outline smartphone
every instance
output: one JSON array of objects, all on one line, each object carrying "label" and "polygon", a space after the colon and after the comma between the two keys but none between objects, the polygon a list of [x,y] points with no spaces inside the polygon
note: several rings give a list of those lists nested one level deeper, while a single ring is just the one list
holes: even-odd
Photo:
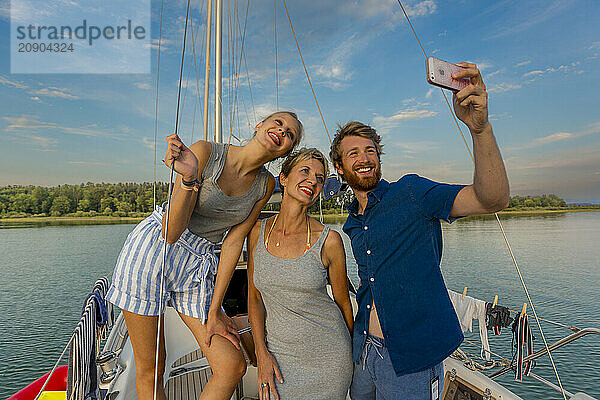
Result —
[{"label": "smartphone", "polygon": [[443,61],[433,57],[428,57],[426,62],[427,78],[428,83],[433,85],[452,90],[457,91],[461,90],[470,84],[470,78],[456,79],[451,78],[452,73],[463,68],[457,65]]}]

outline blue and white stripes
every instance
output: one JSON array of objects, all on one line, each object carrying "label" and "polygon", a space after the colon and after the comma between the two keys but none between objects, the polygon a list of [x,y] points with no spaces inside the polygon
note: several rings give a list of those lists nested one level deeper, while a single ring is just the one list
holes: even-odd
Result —
[{"label": "blue and white stripes", "polygon": [[[141,315],[155,316],[159,314],[160,280],[164,243],[161,234],[162,208],[158,207],[151,215],[137,225],[127,238],[116,265],[107,298],[110,302],[124,310]],[[214,252],[214,245],[206,239],[197,236],[186,230],[176,243],[167,246],[167,253],[165,269],[165,283],[164,299],[180,313],[200,319],[205,322],[211,302],[218,262]]]}]

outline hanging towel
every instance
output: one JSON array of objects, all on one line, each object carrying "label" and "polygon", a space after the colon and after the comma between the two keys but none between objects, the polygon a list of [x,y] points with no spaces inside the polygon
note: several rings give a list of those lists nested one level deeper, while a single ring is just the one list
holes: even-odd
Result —
[{"label": "hanging towel", "polygon": [[460,324],[463,333],[467,331],[472,332],[472,320],[477,319],[478,321],[479,331],[482,349],[480,355],[484,358],[489,361],[491,357],[486,325],[486,302],[469,296],[462,297],[462,294],[449,290],[448,289],[449,296],[452,302]]},{"label": "hanging towel", "polygon": [[95,284],[91,294],[87,297],[83,307],[81,318],[74,331],[69,353],[67,387],[67,400],[89,400],[99,399],[98,382],[96,360],[102,340],[106,338],[114,320],[112,305],[104,299],[109,286],[107,278],[100,278]]}]

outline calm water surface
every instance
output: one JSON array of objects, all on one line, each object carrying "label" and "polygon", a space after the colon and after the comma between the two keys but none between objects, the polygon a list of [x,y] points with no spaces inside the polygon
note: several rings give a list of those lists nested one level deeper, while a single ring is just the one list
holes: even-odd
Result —
[{"label": "calm water surface", "polygon": [[[134,225],[103,225],[99,226],[55,226],[0,229],[0,361],[0,398],[7,397],[51,368],[62,350],[79,318],[82,302],[96,279],[101,276],[110,276],[122,244]],[[503,223],[539,315],[545,318],[580,327],[600,327],[600,213],[589,212],[505,219]],[[495,220],[468,220],[444,226],[444,253],[442,267],[447,286],[459,292],[467,285],[469,295],[491,302],[497,293],[500,297],[499,304],[519,310],[525,300],[525,295]],[[597,383],[600,379],[600,337],[589,336],[553,352],[554,358],[565,389],[575,393],[579,390],[600,399],[600,389]],[[506,374],[498,380],[512,391],[527,399],[562,399],[561,395],[527,378],[521,383],[514,382],[514,375]],[[490,336],[491,350],[510,359],[511,330],[503,330],[500,336]],[[556,383],[548,357],[539,358],[534,372]],[[553,341],[571,332],[542,322],[542,327],[548,340]],[[351,279],[357,284],[356,265],[349,253],[348,268]],[[466,335],[468,340],[479,343],[478,329],[474,322],[474,332]],[[544,347],[536,325],[534,329],[536,350]],[[331,225],[340,231],[341,225]],[[346,250],[351,249],[346,239]]]}]

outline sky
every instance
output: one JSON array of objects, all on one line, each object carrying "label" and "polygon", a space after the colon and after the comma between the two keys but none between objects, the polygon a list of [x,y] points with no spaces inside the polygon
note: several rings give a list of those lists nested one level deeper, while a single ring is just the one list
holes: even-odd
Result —
[{"label": "sky", "polygon": [[[507,168],[512,195],[555,194],[569,201],[600,203],[600,114],[598,105],[600,86],[600,13],[597,2],[590,0],[472,1],[412,0],[403,2],[427,54],[451,62],[469,61],[478,64],[489,92],[489,116]],[[161,31],[160,1],[152,0],[150,10],[151,40],[143,45],[150,53],[150,73],[11,73],[11,2],[1,0],[0,7],[0,133],[1,140],[0,185],[54,185],[90,182],[141,182],[153,180],[156,86],[158,77],[158,161],[165,153],[164,137],[175,130],[178,85],[186,7],[184,0],[168,0],[164,3]],[[440,91],[426,82],[424,56],[396,0],[338,1],[287,0],[286,4],[329,134],[334,134],[337,124],[357,120],[374,126],[384,139],[383,176],[392,181],[407,173],[416,173],[437,180],[456,183],[472,183],[473,165]],[[234,144],[249,140],[256,122],[279,107],[297,112],[306,129],[304,144],[328,152],[329,142],[301,62],[282,1],[251,1],[246,20],[246,1],[224,1],[223,75],[224,139]],[[202,114],[207,0],[194,0],[191,5],[191,22],[196,42],[193,46],[189,27],[184,66],[179,134],[188,145],[202,137]],[[79,7],[82,14],[87,4],[77,0],[38,1],[38,7],[19,7],[24,0],[12,0],[13,11],[23,20],[30,20],[38,13],[61,15],[70,7]],[[158,165],[158,180],[168,181],[168,168]],[[240,37],[245,28],[244,53],[241,58]],[[470,145],[469,131],[461,125]],[[160,34],[160,69],[157,60]],[[277,173],[277,162],[269,167]]]}]

